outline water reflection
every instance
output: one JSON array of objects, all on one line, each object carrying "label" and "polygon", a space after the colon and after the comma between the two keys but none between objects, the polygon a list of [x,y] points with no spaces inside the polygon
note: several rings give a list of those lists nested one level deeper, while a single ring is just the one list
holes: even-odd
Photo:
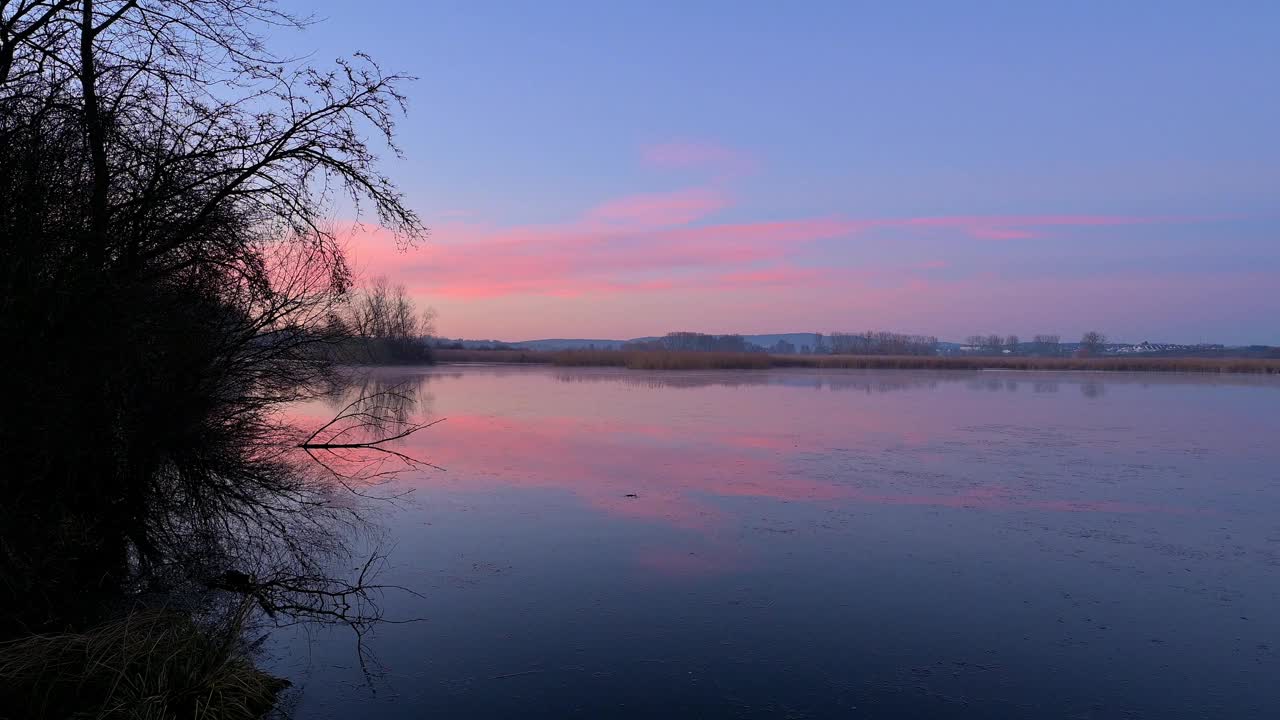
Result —
[{"label": "water reflection", "polygon": [[[1129,404],[1113,407],[1103,428],[1092,404],[1104,398],[1109,382],[1088,374],[1033,381],[1036,393],[1055,393],[1060,384],[1075,384],[1084,403],[1064,399],[1050,408],[1001,399],[1018,390],[1019,378],[995,373],[832,372],[644,372],[613,370],[468,369],[464,372],[378,370],[360,376],[343,398],[391,387],[411,388],[416,401],[401,408],[418,422],[448,421],[402,441],[402,450],[450,469],[448,481],[430,474],[415,481],[488,491],[515,488],[568,491],[586,505],[614,516],[663,522],[686,528],[715,526],[726,518],[725,498],[746,497],[817,503],[836,500],[868,504],[1080,512],[1195,512],[1196,505],[1171,502],[1159,492],[1117,493],[1107,479],[1131,473],[1138,444],[1132,438],[1151,431],[1152,420]],[[1100,484],[1076,485],[1069,465],[1046,463],[1046,453],[1084,465]],[[449,392],[452,409],[437,411],[433,388],[467,387],[466,399]],[[950,396],[957,390],[978,391],[990,399],[956,405]],[[914,393],[918,401],[875,400],[882,393]],[[1152,386],[1121,377],[1113,384],[1133,390]],[[565,386],[598,385],[599,391],[566,393]],[[1226,447],[1255,435],[1220,437]],[[829,390],[836,394],[796,394],[803,389]],[[868,398],[850,404],[849,392]]]},{"label": "water reflection", "polygon": [[395,446],[448,469],[404,475],[416,503],[391,519],[400,575],[387,579],[424,591],[427,602],[399,612],[433,619],[382,638],[378,653],[397,672],[391,701],[344,696],[341,650],[320,646],[306,716],[625,717],[843,717],[856,707],[875,717],[1113,717],[1132,710],[1149,717],[1265,717],[1267,679],[1280,669],[1273,647],[1280,646],[1274,519],[1279,510],[1276,379],[1011,373],[921,373],[897,371],[651,373],[610,369],[442,368],[376,370],[368,388],[408,386],[415,394],[411,422],[443,421]]},{"label": "water reflection", "polygon": [[432,415],[433,396],[428,386],[429,381],[434,378],[459,378],[459,374],[435,373],[387,372],[380,368],[357,368],[342,374],[343,382],[337,383],[325,396],[326,404],[330,411],[339,411],[354,403],[355,409],[374,413],[378,418],[388,421],[403,423],[408,422],[413,416],[428,417]]},{"label": "water reflection", "polygon": [[805,388],[818,390],[853,391],[869,393],[935,387],[938,382],[950,380],[944,372],[935,377],[926,372],[908,374],[898,377],[882,375],[867,377],[855,371],[832,373],[828,371],[790,371],[783,373],[758,372],[673,371],[651,372],[627,372],[578,370],[557,372],[556,380],[567,383],[598,383],[623,384],[647,389],[725,387],[744,388],[766,386]]},{"label": "water reflection", "polygon": [[1080,384],[1080,391],[1083,396],[1087,398],[1098,398],[1105,394],[1106,388],[1103,382],[1084,382]]}]

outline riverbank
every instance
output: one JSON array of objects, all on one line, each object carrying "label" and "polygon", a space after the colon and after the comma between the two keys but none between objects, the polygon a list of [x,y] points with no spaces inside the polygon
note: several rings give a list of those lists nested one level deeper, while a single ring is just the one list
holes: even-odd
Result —
[{"label": "riverbank", "polygon": [[34,635],[0,643],[0,717],[62,718],[66,717],[201,718],[208,720],[254,720],[267,714],[289,682],[258,669],[243,635],[251,606],[243,605],[223,622],[201,625],[184,612],[151,610],[136,611],[86,632]]},{"label": "riverbank", "polygon": [[1114,357],[1085,358],[966,356],[804,355],[772,355],[764,353],[735,353],[589,350],[547,351],[520,350],[436,350],[438,362],[475,363],[549,364],[563,366],[621,367],[652,370],[805,368],[838,369],[1024,370],[1158,372],[1280,374],[1280,359],[1236,358]]}]

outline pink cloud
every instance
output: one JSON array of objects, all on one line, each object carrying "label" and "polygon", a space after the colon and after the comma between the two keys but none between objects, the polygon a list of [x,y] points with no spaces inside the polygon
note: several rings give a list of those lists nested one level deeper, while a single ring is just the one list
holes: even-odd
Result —
[{"label": "pink cloud", "polygon": [[754,168],[755,162],[746,154],[709,141],[672,141],[649,146],[642,150],[642,162],[648,166],[667,169],[708,169],[720,172],[735,173],[747,172]]},{"label": "pink cloud", "polygon": [[782,266],[766,269],[722,274],[714,277],[712,285],[717,288],[754,288],[770,286],[791,286],[799,284],[811,284],[824,283],[831,279],[831,273],[822,269]]},{"label": "pink cloud", "polygon": [[[729,193],[716,187],[694,187],[671,191],[635,194],[605,200],[562,223],[497,227],[463,215],[435,225],[432,241],[406,253],[397,252],[388,232],[374,228],[352,233],[350,248],[357,271],[367,275],[387,274],[408,285],[415,294],[432,300],[474,300],[517,296],[562,298],[738,290],[765,288],[811,291],[829,284],[837,270],[803,262],[802,254],[820,241],[846,239],[877,230],[951,232],[978,240],[1035,239],[1055,227],[1101,227],[1185,221],[1189,219],[1091,215],[966,215],[894,218],[807,217],[741,222],[715,222],[715,216],[734,205]],[[714,143],[676,142],[646,148],[644,162],[660,167],[742,167],[745,156]],[[937,260],[914,266],[880,267],[880,286],[870,287],[870,268],[841,268],[841,278],[859,281],[861,297],[873,298],[896,293],[892,275],[946,267],[946,262]]]},{"label": "pink cloud", "polygon": [[1003,228],[991,226],[976,226],[968,228],[969,233],[973,238],[988,240],[1006,240],[1029,239],[1037,237],[1037,235],[1031,231],[1012,228]]},{"label": "pink cloud", "polygon": [[676,192],[632,195],[605,202],[587,213],[587,219],[649,227],[658,227],[687,224],[703,218],[730,205],[728,197],[723,193],[715,190],[695,188]]},{"label": "pink cloud", "polygon": [[352,235],[349,248],[357,269],[366,275],[393,274],[422,295],[437,297],[479,298],[527,294],[570,296],[599,293],[670,290],[675,287],[716,287],[718,279],[737,287],[755,277],[775,284],[789,277],[797,281],[816,277],[791,266],[788,259],[807,242],[847,235],[860,225],[831,219],[808,219],[754,223],[692,225],[694,221],[726,205],[723,195],[694,191],[664,195],[631,196],[601,204],[573,222],[557,226],[532,226],[494,229],[472,224],[446,224],[434,229],[434,241],[407,253],[398,252],[385,231],[371,230]]}]

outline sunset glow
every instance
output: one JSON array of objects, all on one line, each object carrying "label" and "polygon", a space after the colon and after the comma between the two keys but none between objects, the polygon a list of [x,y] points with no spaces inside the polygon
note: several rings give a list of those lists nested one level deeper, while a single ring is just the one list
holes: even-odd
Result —
[{"label": "sunset glow", "polygon": [[683,329],[714,333],[834,332],[885,329],[960,340],[969,333],[1057,333],[1068,339],[1099,328],[1116,341],[1280,343],[1280,328],[1260,320],[1280,313],[1280,145],[1269,141],[1279,120],[1273,38],[1224,14],[1108,8],[1106,24],[1085,8],[1023,7],[981,16],[957,7],[931,7],[926,27],[965,29],[946,33],[927,31],[905,7],[814,3],[806,12],[783,13],[757,7],[643,12],[638,7],[557,6],[503,13],[502,21],[476,7],[420,7],[391,25],[373,22],[363,8],[326,2],[319,12],[329,20],[298,41],[299,53],[348,45],[386,48],[384,63],[420,78],[409,114],[400,126],[404,161],[392,164],[409,200],[433,234],[415,249],[400,251],[375,225],[347,235],[356,266],[365,276],[388,275],[439,311],[438,331],[447,336],[512,340],[563,336],[625,339]]}]

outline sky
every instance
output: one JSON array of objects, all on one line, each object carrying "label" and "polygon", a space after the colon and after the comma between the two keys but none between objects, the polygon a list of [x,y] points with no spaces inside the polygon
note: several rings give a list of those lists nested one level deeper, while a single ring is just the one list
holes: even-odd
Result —
[{"label": "sky", "polygon": [[383,163],[432,231],[429,240],[405,252],[369,220],[346,238],[355,267],[365,276],[387,275],[437,311],[442,336],[515,340],[557,337],[622,339],[681,330],[751,333],[893,330],[956,340],[976,333],[1057,333],[1068,341],[1093,328],[1118,341],[1280,343],[1280,42],[1280,3],[1270,2],[682,2],[285,2],[322,20],[305,32],[273,36],[276,46],[323,62],[366,51],[387,70],[414,75],[398,137],[405,156]]}]

